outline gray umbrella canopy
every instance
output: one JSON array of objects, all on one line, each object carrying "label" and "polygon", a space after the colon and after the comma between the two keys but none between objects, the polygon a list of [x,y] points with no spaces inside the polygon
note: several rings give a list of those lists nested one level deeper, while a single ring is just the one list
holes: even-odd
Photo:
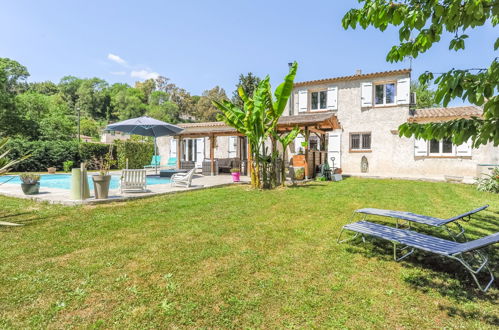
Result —
[{"label": "gray umbrella canopy", "polygon": [[164,136],[175,135],[179,133],[183,130],[182,128],[147,116],[142,117],[134,118],[108,125],[105,130],[117,131],[144,136],[148,136],[157,137]]}]

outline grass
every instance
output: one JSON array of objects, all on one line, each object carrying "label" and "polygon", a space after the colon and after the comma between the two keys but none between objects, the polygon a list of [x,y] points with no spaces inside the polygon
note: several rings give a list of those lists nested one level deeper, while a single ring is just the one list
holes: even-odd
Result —
[{"label": "grass", "polygon": [[[65,328],[69,327],[102,328],[124,328],[205,327],[215,328],[294,327],[374,328],[493,328],[499,325],[498,294],[497,284],[486,295],[477,290],[474,283],[458,264],[430,255],[419,253],[400,263],[392,261],[390,243],[379,241],[336,244],[336,236],[355,208],[376,207],[405,210],[444,217],[489,203],[490,208],[465,227],[473,239],[497,231],[499,222],[499,195],[474,191],[472,186],[453,184],[389,180],[351,179],[337,183],[311,183],[300,187],[265,191],[251,191],[244,185],[175,194],[128,202],[97,206],[65,207],[1,197],[0,220],[22,223],[26,226],[0,228],[0,328]],[[490,249],[496,265],[499,260],[497,249]]]}]

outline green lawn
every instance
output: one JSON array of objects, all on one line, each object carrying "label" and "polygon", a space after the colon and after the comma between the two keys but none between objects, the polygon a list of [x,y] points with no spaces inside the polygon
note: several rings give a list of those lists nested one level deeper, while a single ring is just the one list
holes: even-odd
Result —
[{"label": "green lawn", "polygon": [[[474,187],[465,185],[394,180],[351,179],[337,183],[312,183],[300,187],[265,191],[253,191],[245,186],[225,187],[98,206],[68,207],[50,205],[0,197],[0,220],[24,223],[23,227],[0,228],[0,328],[49,327],[53,328],[82,327],[108,328],[219,327],[275,327],[404,328],[492,328],[499,325],[498,290],[497,283],[486,295],[480,292],[462,267],[454,262],[419,253],[398,264],[391,259],[391,246],[386,242],[336,244],[336,236],[355,208],[376,207],[404,210],[445,217],[489,203],[490,208],[465,227],[473,239],[499,230],[499,196],[475,191]],[[499,251],[490,248],[495,264],[499,264]]]}]

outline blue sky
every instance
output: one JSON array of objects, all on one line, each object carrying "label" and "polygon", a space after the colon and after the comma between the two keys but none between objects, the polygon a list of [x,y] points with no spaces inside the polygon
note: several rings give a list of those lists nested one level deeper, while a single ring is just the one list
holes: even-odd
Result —
[{"label": "blue sky", "polygon": [[[81,77],[100,77],[111,83],[124,82],[130,83],[157,74],[171,78],[173,82],[195,94],[218,85],[231,94],[240,73],[252,72],[260,76],[269,74],[276,83],[286,74],[288,62],[295,60],[299,63],[297,81],[311,80],[353,74],[356,68],[366,73],[409,67],[409,62],[390,64],[385,61],[386,53],[398,39],[397,29],[381,32],[373,29],[343,30],[340,20],[350,7],[359,7],[356,0],[334,1],[286,1],[234,0],[132,1],[96,0],[76,1],[0,0],[3,15],[0,24],[0,57],[9,57],[28,67],[31,74],[30,81],[58,80],[66,74]],[[441,72],[453,68],[486,67],[497,54],[492,47],[499,29],[488,26],[471,32],[466,51],[457,53],[448,50],[448,37],[438,46],[413,61],[414,77],[427,70]]]}]

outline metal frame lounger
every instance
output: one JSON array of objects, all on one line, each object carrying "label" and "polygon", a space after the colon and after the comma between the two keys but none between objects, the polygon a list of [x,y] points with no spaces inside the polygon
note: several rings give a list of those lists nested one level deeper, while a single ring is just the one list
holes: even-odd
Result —
[{"label": "metal frame lounger", "polygon": [[[394,260],[399,261],[412,254],[416,249],[434,253],[446,257],[459,261],[469,272],[480,289],[485,292],[489,289],[495,278],[492,271],[489,267],[489,258],[482,252],[477,250],[499,242],[499,232],[482,238],[463,243],[443,239],[405,229],[396,228],[366,221],[358,221],[360,222],[351,223],[344,226],[338,238],[338,243],[342,233],[345,229],[356,233],[352,239],[361,234],[364,241],[364,235],[368,235],[383,239],[390,241],[394,244]],[[480,266],[474,268],[465,260],[464,253],[477,253],[481,260]],[[490,276],[490,281],[483,288],[475,276],[483,270],[487,270]],[[410,251],[400,257],[397,257],[397,250],[402,251],[410,248]],[[402,248],[397,248],[397,244],[402,244]]]},{"label": "metal frame lounger", "polygon": [[[471,216],[489,207],[489,205],[486,205],[462,214],[446,219],[417,214],[409,212],[382,209],[372,208],[366,208],[355,210],[351,222],[354,222],[355,214],[363,214],[364,216],[361,220],[366,220],[367,215],[373,215],[385,217],[394,218],[397,220],[396,227],[399,228],[399,220],[404,220],[409,223],[408,227],[411,228],[410,223],[412,222],[437,227],[443,227],[450,235],[454,239],[458,239],[461,235],[466,239],[464,233],[464,229],[459,223],[460,220],[467,221],[471,220]],[[452,223],[458,228],[459,232],[456,234],[447,226]]]}]

